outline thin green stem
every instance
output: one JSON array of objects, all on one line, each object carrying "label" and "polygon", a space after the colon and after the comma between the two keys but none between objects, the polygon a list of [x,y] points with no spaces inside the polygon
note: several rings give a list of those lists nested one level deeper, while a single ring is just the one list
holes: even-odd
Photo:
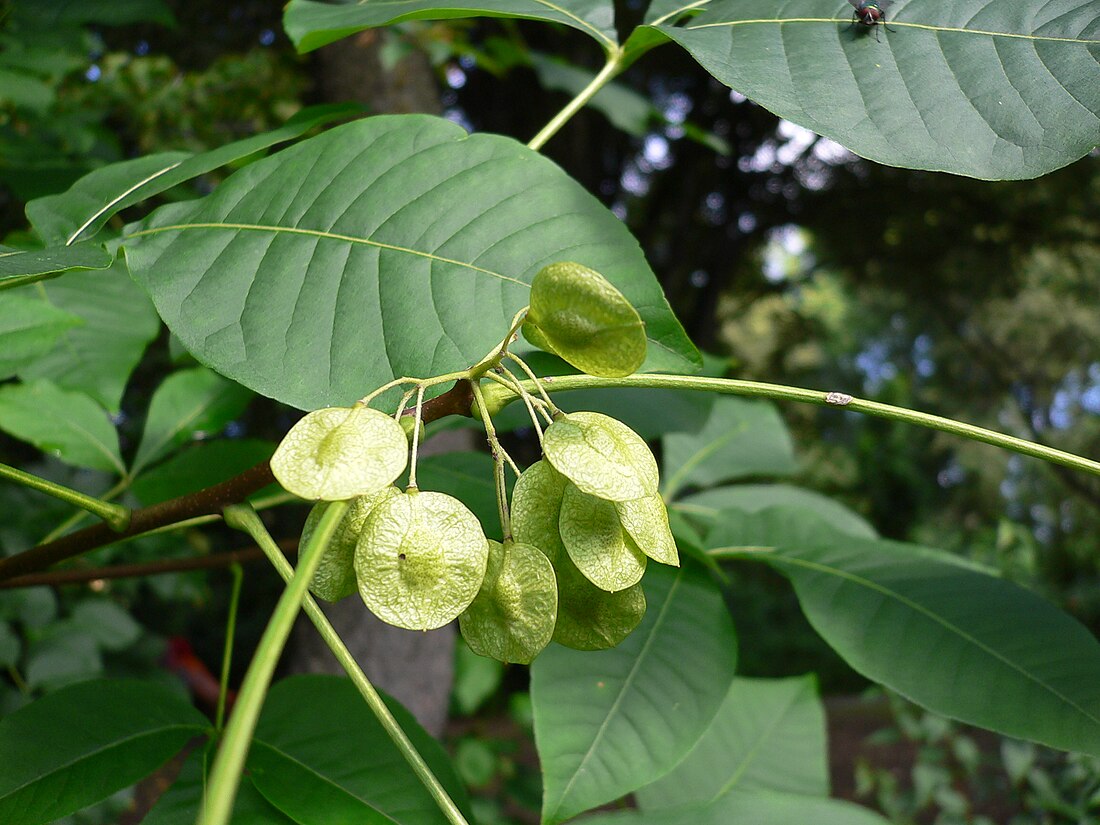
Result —
[{"label": "thin green stem", "polygon": [[409,475],[409,487],[413,488],[417,488],[417,469],[419,441],[423,409],[424,388],[421,384],[417,391],[417,397],[415,410],[410,464]]},{"label": "thin green stem", "polygon": [[[349,507],[348,501],[338,501],[328,505],[315,531],[300,554],[296,571],[278,602],[251,661],[215,760],[209,782],[209,792],[199,819],[200,825],[226,825],[229,821],[245,761],[260,711],[276,666],[326,546]],[[250,518],[259,518],[247,503],[225,507],[224,514],[227,525],[251,535],[254,528]]]},{"label": "thin green stem", "polygon": [[[793,401],[837,408],[941,431],[1037,458],[1100,477],[1100,462],[1020,438],[959,421],[909,409],[853,397],[842,392],[829,392],[743,380],[655,374],[647,374],[613,378],[603,378],[584,375],[548,377],[540,381],[550,392],[598,388],[631,387],[677,389]],[[494,385],[484,394],[489,413],[495,413],[519,396],[514,389]],[[528,389],[534,386],[533,382],[521,382]]]},{"label": "thin green stem", "polygon": [[223,728],[225,710],[228,692],[228,686],[235,635],[236,622],[243,579],[243,569],[240,563],[235,563],[230,566],[232,582],[225,635],[225,641],[221,668],[220,685],[215,721],[215,730],[220,733]]},{"label": "thin green stem", "polygon": [[[404,732],[314,599],[307,594],[303,602],[303,608],[323,639],[354,684],[390,738],[452,825],[470,825]],[[294,572],[276,543],[257,516],[244,512],[238,515],[238,522],[260,547],[283,580],[290,582]]]},{"label": "thin green stem", "polygon": [[538,151],[555,134],[582,108],[622,69],[623,52],[620,46],[609,50],[606,64],[589,84],[546,124],[544,128],[527,144],[529,148]]},{"label": "thin green stem", "polygon": [[547,406],[550,408],[551,412],[558,412],[558,408],[553,403],[550,397],[543,386],[541,381],[527,363],[521,358],[513,353],[508,353],[508,357],[520,368],[535,385]]},{"label": "thin green stem", "polygon": [[0,479],[5,479],[50,495],[88,512],[102,519],[113,529],[119,531],[123,530],[128,526],[131,513],[129,508],[87,495],[15,468],[5,464],[0,464]]},{"label": "thin green stem", "polygon": [[[88,514],[84,512],[76,512],[59,524],[44,537],[42,538],[40,543],[46,543],[54,540],[65,534],[82,522]],[[123,478],[111,488],[100,496],[99,500],[103,502],[111,502],[120,494],[129,488],[132,480],[129,476]]]},{"label": "thin green stem", "polygon": [[506,493],[506,485],[503,459],[507,459],[518,478],[520,471],[499,442],[491,417],[488,412],[484,396],[478,382],[474,382],[473,389],[476,404],[481,416],[494,463],[494,478],[499,517],[502,530],[502,540],[509,541],[512,537],[511,523]]}]

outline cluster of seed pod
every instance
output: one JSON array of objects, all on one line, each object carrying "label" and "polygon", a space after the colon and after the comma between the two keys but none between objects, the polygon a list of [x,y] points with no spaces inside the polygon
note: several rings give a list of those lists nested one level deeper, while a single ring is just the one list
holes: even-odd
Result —
[{"label": "cluster of seed pod", "polygon": [[[351,408],[328,408],[308,414],[288,434],[272,458],[272,470],[283,486],[300,497],[318,501],[303,529],[302,547],[310,540],[329,501],[350,500],[350,505],[321,559],[310,589],[319,597],[333,602],[357,591],[371,612],[390,624],[417,631],[438,628],[458,618],[462,633],[475,652],[508,662],[528,663],[551,641],[590,651],[615,646],[639,624],[646,609],[640,582],[648,560],[679,565],[665,507],[658,491],[657,465],[646,443],[623,423],[597,412],[556,413],[542,437],[544,457],[521,474],[512,493],[510,525],[502,542],[488,540],[477,517],[458,500],[442,493],[393,486],[408,462],[408,439],[396,419],[361,404]],[[523,334],[535,344],[593,375],[626,375],[638,368],[646,353],[644,326],[630,302],[599,274],[576,263],[559,263],[543,268],[535,278]]]}]

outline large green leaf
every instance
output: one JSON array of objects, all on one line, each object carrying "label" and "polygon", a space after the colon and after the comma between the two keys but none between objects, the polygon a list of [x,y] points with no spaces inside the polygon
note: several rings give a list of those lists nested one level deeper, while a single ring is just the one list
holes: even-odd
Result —
[{"label": "large green leaf", "polygon": [[[333,825],[337,823],[377,823],[413,825],[449,822],[347,678],[305,674],[280,681],[269,691],[247,763],[253,782],[266,799],[301,825]],[[455,802],[465,808],[465,794],[443,750],[399,704],[388,702],[394,716]]]},{"label": "large green leaf", "polygon": [[33,825],[50,822],[104,798],[156,769],[192,737],[202,733],[210,723],[185,699],[158,683],[123,680],[85,682],[50,694],[0,720],[0,821],[8,825]]},{"label": "large green leaf", "polygon": [[46,380],[28,384],[11,384],[0,386],[0,428],[71,465],[123,474],[124,468],[120,454],[117,434],[103,409],[85,394],[64,391]]},{"label": "large green leaf", "polygon": [[791,580],[806,616],[820,635],[858,671],[935,712],[1011,736],[1037,741],[1054,747],[1100,755],[1100,644],[1083,626],[1036,595],[1012,583],[982,573],[944,553],[889,541],[864,539],[836,534],[823,522],[811,522],[804,512],[775,507],[750,516],[740,511],[725,511],[706,541],[716,555],[768,562]]},{"label": "large green leaf", "polygon": [[66,330],[53,350],[20,369],[19,375],[26,380],[45,378],[66,389],[83,391],[97,400],[113,413],[118,411],[126,384],[149,342],[157,335],[160,325],[153,306],[140,287],[129,278],[124,262],[118,260],[108,272],[73,272],[63,278],[36,286],[35,290],[44,302],[80,318],[81,324]]},{"label": "large green leaf", "polygon": [[303,109],[277,129],[225,145],[197,155],[184,152],[166,152],[116,163],[94,171],[76,181],[66,192],[37,199],[27,204],[26,211],[29,221],[46,243],[69,244],[80,238],[93,236],[114,215],[126,208],[189,180],[276,144],[298,137],[313,127],[361,112],[360,107],[349,104],[329,104]]},{"label": "large green leaf", "polygon": [[878,537],[875,529],[859,515],[838,502],[814,491],[784,484],[764,484],[758,485],[745,484],[717,487],[697,492],[676,502],[675,509],[694,518],[710,523],[725,509],[736,509],[752,512],[779,506],[804,509],[814,517],[822,519],[835,530],[855,536],[868,538]]},{"label": "large green leaf", "polygon": [[607,49],[615,47],[617,37],[614,22],[614,5],[612,0],[481,0],[376,0],[352,3],[330,3],[313,0],[292,0],[287,4],[283,27],[300,52],[310,51],[362,30],[411,19],[444,19],[483,16],[524,18],[564,24],[587,34]]},{"label": "large green leaf", "polygon": [[[141,503],[149,505],[194,492],[221,482],[270,458],[276,447],[274,443],[256,439],[220,439],[193,445],[184,449],[161,463],[145,471],[134,481],[131,490]],[[279,489],[277,485],[271,485],[270,489]],[[256,496],[262,495],[264,491],[258,491]]]},{"label": "large green leaf", "polygon": [[373,117],[335,128],[238,171],[207,199],[162,207],[141,224],[127,228],[126,253],[135,278],[150,292],[162,317],[199,360],[256,391],[305,409],[348,404],[395,376],[436,374],[462,369],[479,360],[503,336],[514,313],[528,302],[530,279],[549,262],[574,259],[601,272],[640,310],[650,341],[649,369],[689,370],[699,357],[669,308],[636,243],[624,226],[557,166],[517,142],[494,135],[469,135],[449,121],[420,115]]},{"label": "large green leaf", "polygon": [[733,791],[767,790],[812,796],[827,796],[829,782],[824,709],[817,696],[816,678],[810,676],[788,679],[735,679],[726,698],[713,722],[685,759],[664,777],[634,794],[640,808],[649,811],[708,804]]},{"label": "large green leaf", "polygon": [[10,293],[0,295],[0,379],[11,377],[24,365],[49,351],[66,329],[81,324],[81,318],[30,297]]},{"label": "large green leaf", "polygon": [[889,825],[888,821],[876,813],[851,803],[825,798],[767,791],[734,791],[705,806],[652,812],[601,815],[581,820],[582,825],[742,825],[830,825]]},{"label": "large green leaf", "polygon": [[112,255],[98,244],[83,243],[70,246],[62,246],[31,250],[0,246],[0,290],[7,289],[40,280],[47,275],[74,269],[104,269],[111,265]]},{"label": "large green leaf", "polygon": [[734,677],[737,638],[717,588],[704,576],[691,568],[675,570],[652,565],[644,580],[648,611],[640,626],[615,649],[588,653],[551,645],[531,666],[531,693],[535,722],[535,735],[544,779],[543,823],[556,823],[650,783],[671,769],[690,749],[714,719]]},{"label": "large green leaf", "polygon": [[690,486],[707,487],[721,482],[753,475],[787,475],[796,469],[791,438],[775,407],[769,402],[724,396],[716,399],[705,424],[696,432],[672,432],[663,437],[662,488],[666,499],[672,499],[683,489]]},{"label": "large green leaf", "polygon": [[153,395],[141,441],[132,465],[131,474],[136,476],[146,467],[168,454],[174,447],[187,441],[197,433],[216,435],[230,422],[244,411],[253,395],[245,389],[202,367],[177,372],[166,378]]},{"label": "large green leaf", "polygon": [[685,47],[714,77],[775,113],[844,145],[862,156],[890,165],[949,172],[990,179],[1036,177],[1086,155],[1100,140],[1100,6],[1093,0],[922,0],[897,3],[889,12],[890,32],[851,25],[852,7],[841,0],[791,0],[763,5],[755,0],[713,0],[683,26],[662,24],[656,30]]}]

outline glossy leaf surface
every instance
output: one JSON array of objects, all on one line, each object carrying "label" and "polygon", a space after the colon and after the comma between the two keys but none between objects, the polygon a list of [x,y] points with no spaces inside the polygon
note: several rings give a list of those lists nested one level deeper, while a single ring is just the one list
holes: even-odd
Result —
[{"label": "glossy leaf surface", "polygon": [[551,645],[531,666],[536,741],[542,767],[544,784],[543,823],[556,823],[650,783],[673,767],[689,750],[712,721],[726,695],[733,678],[736,656],[736,636],[720,594],[710,581],[697,572],[655,567],[643,580],[650,606],[640,627],[615,649],[597,652],[577,652]]},{"label": "glossy leaf surface", "polygon": [[87,682],[56,691],[0,720],[0,763],[5,767],[0,775],[0,820],[7,825],[34,825],[51,822],[106,797],[152,772],[182,747],[187,740],[203,732],[210,724],[186,699],[158,684],[128,680]]},{"label": "glossy leaf surface", "polygon": [[935,712],[1011,736],[1037,741],[1053,747],[1100,755],[1100,644],[1082,625],[1030,591],[981,572],[958,558],[922,547],[834,534],[826,525],[779,507],[751,515],[726,510],[706,541],[713,548],[754,547],[739,557],[768,563],[791,579],[804,612],[816,631],[858,671]]},{"label": "glossy leaf surface", "polygon": [[112,257],[101,245],[88,243],[34,250],[24,250],[0,245],[0,289],[9,288],[38,279],[43,275],[74,269],[104,269],[111,265]]},{"label": "glossy leaf surface", "polygon": [[547,263],[570,258],[602,272],[640,312],[649,338],[648,369],[688,371],[699,358],[668,306],[634,239],[616,217],[551,162],[513,140],[491,135],[467,135],[460,127],[439,118],[410,115],[368,118],[333,129],[238,171],[207,198],[160,208],[145,222],[128,228],[125,249],[135,278],[150,292],[162,317],[197,359],[254,390],[305,409],[350,403],[398,375],[432,375],[467,368],[499,341],[515,312],[528,302],[530,278]]},{"label": "glossy leaf surface", "polygon": [[948,172],[990,179],[1032,178],[1077,160],[1100,142],[1100,7],[1092,0],[910,0],[894,3],[888,13],[890,31],[851,25],[852,6],[839,0],[794,0],[762,5],[754,0],[713,0],[682,26],[663,24],[656,30],[684,47],[715,78],[780,116],[840,143],[860,155],[888,165]]}]

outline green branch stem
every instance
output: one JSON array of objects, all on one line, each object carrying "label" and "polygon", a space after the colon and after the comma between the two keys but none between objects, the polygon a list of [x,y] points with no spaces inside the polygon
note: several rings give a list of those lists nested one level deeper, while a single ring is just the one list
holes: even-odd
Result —
[{"label": "green branch stem", "polygon": [[90,496],[4,464],[0,464],[0,479],[8,480],[45,493],[97,516],[109,525],[113,530],[120,531],[125,530],[129,523],[131,512],[129,508],[108,502],[96,497]]},{"label": "green branch stem", "polygon": [[561,110],[551,119],[527,145],[531,149],[537,151],[553,136],[608,83],[624,68],[623,59],[624,54],[620,46],[608,50],[607,62],[601,70],[584,89],[580,92]]},{"label": "green branch stem", "polygon": [[[991,445],[1100,477],[1100,462],[1020,438],[956,420],[878,402],[857,398],[842,392],[830,392],[744,380],[658,374],[638,374],[619,378],[606,378],[583,375],[548,377],[540,380],[547,392],[618,387],[685,390],[792,401],[836,408],[933,429]],[[490,413],[494,414],[519,397],[516,392],[498,383],[485,388],[484,397]],[[534,382],[524,381],[524,388],[534,389]]]},{"label": "green branch stem", "polygon": [[[247,671],[213,766],[203,811],[198,821],[203,825],[225,825],[229,822],[246,758],[262,705],[277,664],[326,547],[349,506],[347,501],[339,501],[327,507],[315,532],[300,553],[297,568],[279,600],[264,632]],[[225,507],[224,514],[227,525],[252,535],[259,518],[250,506],[244,504]]]},{"label": "green branch stem", "polygon": [[[303,609],[325,642],[354,684],[396,747],[452,825],[470,825],[412,743],[313,598],[306,593],[303,603]],[[236,523],[247,532],[263,551],[280,576],[290,583],[295,572],[257,515],[242,507],[235,514]]]},{"label": "green branch stem", "polygon": [[240,563],[233,563],[230,567],[232,578],[232,583],[225,634],[225,641],[224,645],[219,686],[219,693],[215,718],[215,730],[221,732],[223,728],[228,694],[228,686],[236,628],[236,622],[243,579],[243,569]]}]

